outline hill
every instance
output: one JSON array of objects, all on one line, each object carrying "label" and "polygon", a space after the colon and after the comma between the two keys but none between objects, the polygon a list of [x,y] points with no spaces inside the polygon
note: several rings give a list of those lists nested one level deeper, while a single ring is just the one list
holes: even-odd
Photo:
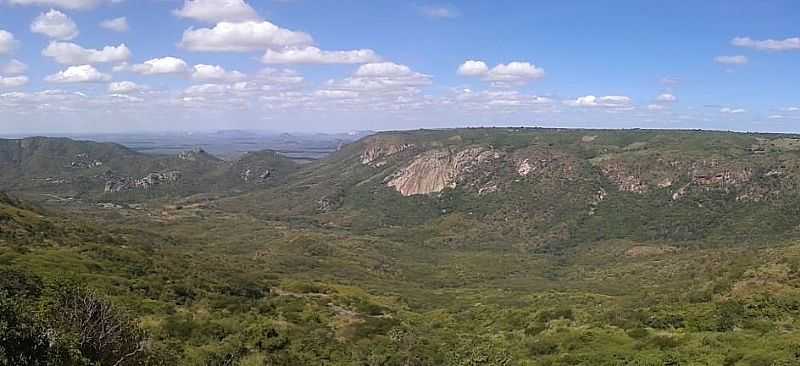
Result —
[{"label": "hill", "polygon": [[[289,183],[231,199],[227,206],[232,210],[245,210],[286,217],[302,217],[361,230],[398,226],[408,227],[429,226],[456,219],[477,233],[503,233],[501,241],[530,248],[552,247],[553,242],[565,245],[609,239],[664,240],[691,243],[747,242],[761,239],[795,237],[800,222],[796,213],[800,175],[800,139],[794,136],[685,131],[612,131],[521,129],[469,129],[387,133],[371,136],[294,175]],[[464,243],[486,242],[486,238],[469,239],[470,231],[458,233]],[[445,227],[437,227],[431,235],[449,231]]]},{"label": "hill", "polygon": [[[797,187],[800,138],[796,136],[692,131],[509,129],[460,129],[379,133],[346,146],[324,160],[298,167],[269,152],[253,154],[235,163],[221,162],[200,152],[185,156],[158,158],[189,165],[214,182],[150,200],[138,210],[67,205],[54,212],[0,196],[6,219],[0,219],[0,229],[19,235],[0,244],[0,267],[40,279],[72,278],[102,294],[134,316],[161,364],[338,365],[791,365],[800,363],[800,255]],[[258,182],[269,169],[269,184]],[[39,241],[42,232],[57,240]]]},{"label": "hill", "polygon": [[38,137],[18,140],[0,140],[0,189],[18,192],[38,200],[44,198],[53,201],[69,202],[76,199],[135,202],[160,197],[182,197],[197,193],[222,192],[250,189],[282,178],[299,168],[296,163],[278,154],[268,151],[248,154],[236,161],[225,161],[200,150],[187,151],[174,156],[141,154],[117,144],[74,140],[63,138],[50,138]]}]

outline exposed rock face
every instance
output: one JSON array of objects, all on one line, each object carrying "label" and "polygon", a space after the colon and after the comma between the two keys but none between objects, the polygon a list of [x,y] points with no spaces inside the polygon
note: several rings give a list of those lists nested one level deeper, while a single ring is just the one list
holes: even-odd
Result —
[{"label": "exposed rock face", "polygon": [[325,213],[333,211],[339,206],[339,202],[334,197],[324,196],[317,201],[317,210],[320,212]]},{"label": "exposed rock face", "polygon": [[122,178],[110,177],[106,182],[104,191],[107,193],[112,193],[136,190],[148,190],[156,186],[164,184],[171,184],[177,182],[181,177],[181,172],[177,171],[169,171],[171,172],[157,173],[151,173],[141,178],[136,179],[130,178]]},{"label": "exposed rock face", "polygon": [[249,183],[254,177],[256,182],[263,182],[267,180],[271,176],[271,172],[268,168],[262,173],[255,177],[252,169],[246,169],[240,173],[240,177],[245,183]]},{"label": "exposed rock face", "polygon": [[190,151],[181,152],[177,156],[178,160],[191,161],[196,161],[205,159],[209,159],[216,160],[216,158],[210,155],[204,150],[201,148],[197,148]]},{"label": "exposed rock face", "polygon": [[435,193],[440,192],[447,188],[454,188],[467,175],[473,172],[483,164],[499,157],[497,153],[489,149],[481,147],[473,147],[458,151],[453,151],[440,149],[428,151],[420,155],[407,166],[388,178],[387,186],[392,187],[405,196]]},{"label": "exposed rock face", "polygon": [[601,188],[596,192],[596,193],[590,205],[589,215],[592,216],[596,213],[597,207],[598,205],[607,199],[608,195],[608,194],[605,189]]},{"label": "exposed rock face", "polygon": [[92,159],[90,158],[89,154],[85,153],[81,153],[76,155],[74,160],[70,164],[70,168],[85,169],[103,166],[103,162],[98,160]]},{"label": "exposed rock face", "polygon": [[[752,164],[712,159],[708,160],[682,161],[669,161],[661,159],[632,161],[624,159],[609,159],[598,164],[602,174],[617,187],[619,191],[643,194],[658,189],[665,189],[672,188],[672,200],[679,200],[696,191],[709,191],[738,192],[738,200],[761,200],[765,198],[768,192],[753,182],[755,173]],[[763,177],[780,177],[780,170],[771,170]]]},{"label": "exposed rock face", "polygon": [[367,142],[366,148],[361,152],[361,163],[365,165],[381,166],[386,163],[381,160],[414,147],[413,144],[404,143],[383,138],[374,138]]},{"label": "exposed rock face", "polygon": [[645,193],[650,189],[638,174],[631,174],[628,170],[626,165],[621,161],[617,161],[615,162],[609,162],[603,165],[601,168],[602,173],[613,183],[617,186],[620,191],[636,193]]},{"label": "exposed rock face", "polygon": [[529,159],[525,159],[518,163],[517,171],[520,176],[526,176],[530,174],[534,169],[532,165],[531,164]]}]

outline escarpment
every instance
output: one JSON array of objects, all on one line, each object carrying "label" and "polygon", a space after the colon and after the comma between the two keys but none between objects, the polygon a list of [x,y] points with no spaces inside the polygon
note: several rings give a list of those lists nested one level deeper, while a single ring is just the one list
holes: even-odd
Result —
[{"label": "escarpment", "polygon": [[[733,195],[736,201],[761,201],[773,199],[799,186],[800,170],[791,167],[800,166],[800,157],[795,157],[795,138],[753,138],[751,146],[743,143],[735,156],[726,156],[713,150],[684,152],[681,147],[682,141],[673,139],[669,148],[659,148],[658,144],[645,141],[633,141],[618,145],[604,144],[604,134],[580,135],[570,144],[543,143],[534,133],[529,142],[516,142],[515,146],[473,143],[459,134],[442,136],[435,140],[415,139],[406,135],[387,134],[368,137],[359,152],[359,164],[387,171],[382,183],[404,196],[428,195],[454,189],[481,195],[502,192],[515,184],[528,184],[534,186],[550,185],[551,190],[558,185],[573,182],[593,182],[591,192],[618,192],[637,195],[664,194],[674,201],[683,199],[689,195],[716,192]],[[777,161],[764,153],[777,150],[783,158]],[[587,202],[594,202],[593,198],[587,196]]]},{"label": "escarpment", "polygon": [[406,167],[389,177],[387,185],[394,188],[403,195],[407,196],[440,192],[446,188],[454,188],[470,174],[482,168],[487,163],[494,159],[499,159],[501,155],[489,149],[481,147],[471,147],[460,151],[444,150],[434,150],[426,152],[416,158]]}]

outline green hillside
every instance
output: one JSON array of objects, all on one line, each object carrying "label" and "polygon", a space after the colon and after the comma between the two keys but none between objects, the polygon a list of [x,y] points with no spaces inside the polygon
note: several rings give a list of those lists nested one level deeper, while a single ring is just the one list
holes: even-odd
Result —
[{"label": "green hillside", "polygon": [[[250,190],[281,180],[299,168],[298,164],[287,158],[270,151],[251,153],[236,161],[224,161],[201,150],[183,152],[174,156],[141,154],[116,144],[72,140],[64,138],[50,138],[38,137],[18,140],[0,140],[0,189],[26,195],[29,199],[65,203],[77,200],[135,203],[165,197],[178,198],[200,193],[225,193]],[[245,176],[249,169],[252,177]]]},{"label": "green hillside", "polygon": [[[19,355],[41,354],[63,364],[65,349],[83,358],[73,364],[104,364],[132,344],[147,345],[122,364],[215,365],[800,365],[800,206],[797,184],[800,180],[800,136],[688,131],[509,129],[494,128],[380,133],[345,147],[327,159],[300,167],[271,152],[252,153],[235,162],[223,162],[200,152],[182,156],[149,158],[203,180],[170,193],[125,197],[142,206],[98,207],[93,199],[79,198],[71,205],[33,205],[0,195],[0,267],[4,272],[0,301],[7,315],[0,322],[0,363],[13,364]],[[135,341],[93,349],[67,342],[48,342],[48,333],[80,338],[82,333],[56,314],[75,297],[110,304]],[[24,197],[43,188],[14,186]],[[17,167],[16,177],[30,175]]]}]

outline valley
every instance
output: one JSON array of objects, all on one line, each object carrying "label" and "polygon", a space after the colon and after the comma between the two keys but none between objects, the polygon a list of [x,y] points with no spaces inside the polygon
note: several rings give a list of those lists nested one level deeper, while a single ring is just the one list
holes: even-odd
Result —
[{"label": "valley", "polygon": [[48,350],[31,353],[64,363],[77,351],[90,362],[126,355],[125,348],[102,353],[70,340],[81,334],[55,313],[69,304],[58,299],[80,296],[114,304],[142,347],[120,364],[187,365],[791,365],[800,364],[800,135],[702,131],[477,128],[380,132],[337,147],[326,156],[302,163],[275,150],[255,151],[223,159],[203,149],[144,153],[121,145],[59,138],[0,140],[0,223],[0,303],[5,323],[26,324],[25,343]]}]

